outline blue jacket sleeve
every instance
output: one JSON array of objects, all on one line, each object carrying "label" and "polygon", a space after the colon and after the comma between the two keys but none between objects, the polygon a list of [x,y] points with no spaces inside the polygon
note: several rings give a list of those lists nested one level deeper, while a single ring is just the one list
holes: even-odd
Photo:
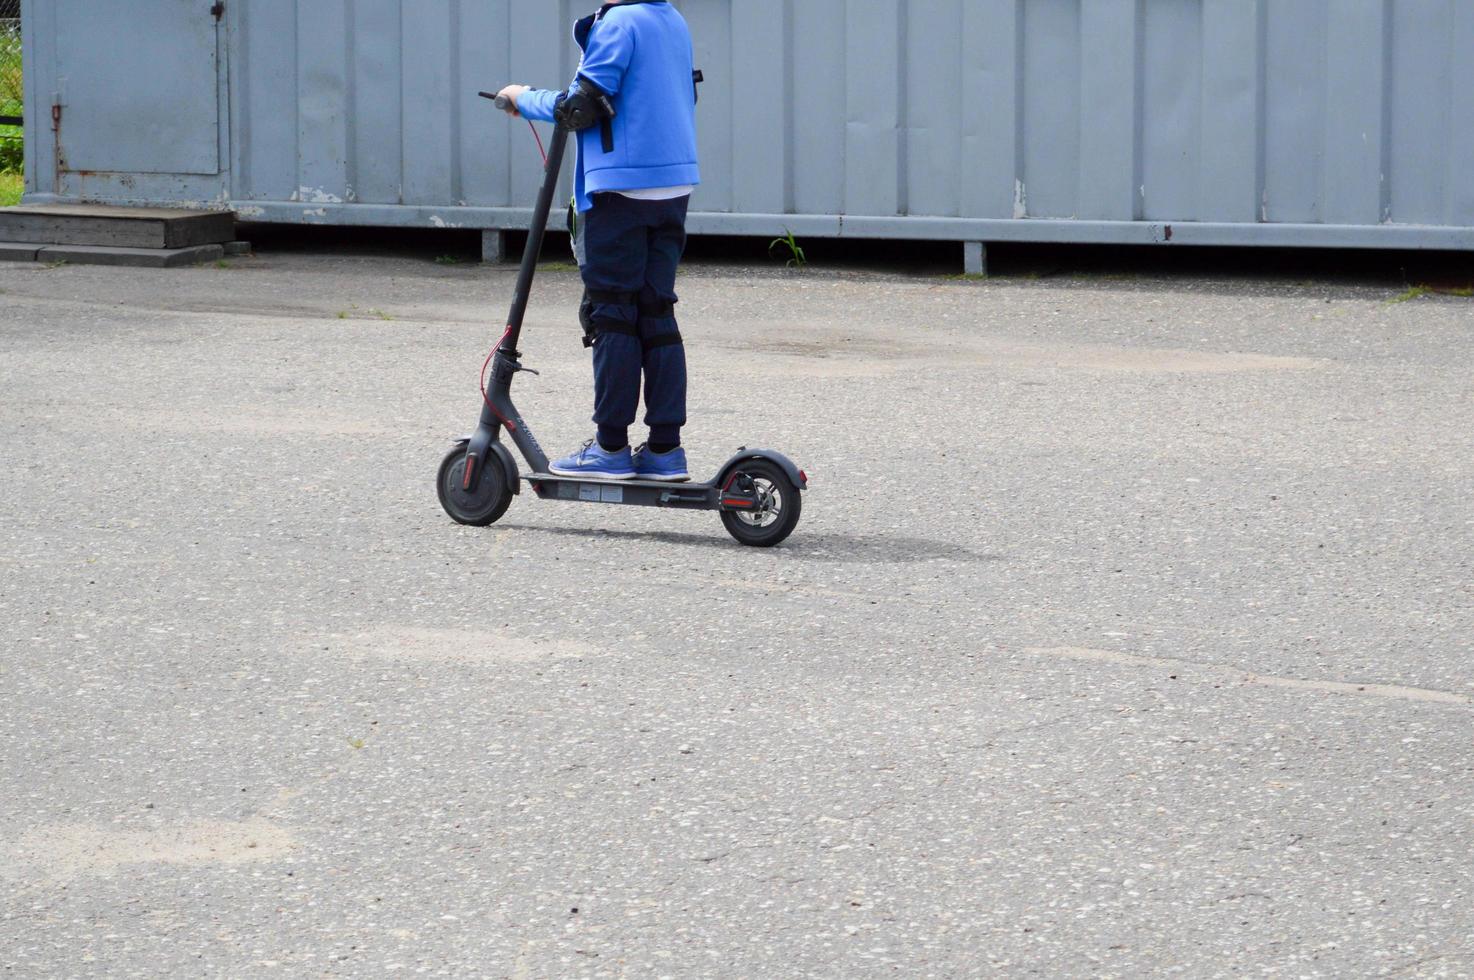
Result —
[{"label": "blue jacket sleeve", "polygon": [[615,96],[620,92],[625,74],[630,64],[634,51],[634,39],[616,7],[605,19],[597,23],[592,32],[577,74],[587,79],[609,96]]},{"label": "blue jacket sleeve", "polygon": [[[587,79],[608,95],[615,96],[621,90],[624,76],[632,58],[634,49],[633,38],[626,26],[617,18],[612,16],[600,22],[592,32],[577,74]],[[526,118],[534,121],[553,122],[556,103],[560,93],[549,90],[533,89],[519,97],[517,105],[519,113]],[[567,92],[572,95],[578,82],[576,77]]]},{"label": "blue jacket sleeve", "polygon": [[532,89],[523,93],[517,100],[517,109],[521,115],[530,120],[545,122],[554,122],[553,110],[559,93],[547,90]]}]

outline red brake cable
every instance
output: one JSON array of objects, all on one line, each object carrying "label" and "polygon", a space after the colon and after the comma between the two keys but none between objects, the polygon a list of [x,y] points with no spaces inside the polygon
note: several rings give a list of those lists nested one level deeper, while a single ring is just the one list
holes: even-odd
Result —
[{"label": "red brake cable", "polygon": [[[484,361],[479,374],[479,389],[484,402],[505,424],[506,421],[491,403],[486,392],[485,379],[487,369],[497,351],[505,341],[511,332],[511,327],[509,324],[498,342],[494,344]],[[539,133],[532,121],[528,119],[528,123],[536,142],[537,147],[545,169],[547,164],[547,155]]]}]

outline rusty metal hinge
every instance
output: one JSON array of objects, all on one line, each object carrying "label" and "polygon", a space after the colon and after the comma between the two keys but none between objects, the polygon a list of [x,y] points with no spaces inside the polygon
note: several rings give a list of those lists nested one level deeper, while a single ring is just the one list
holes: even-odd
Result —
[{"label": "rusty metal hinge", "polygon": [[225,10],[225,3],[221,0],[217,0],[210,9],[211,14],[218,23],[221,19]]}]

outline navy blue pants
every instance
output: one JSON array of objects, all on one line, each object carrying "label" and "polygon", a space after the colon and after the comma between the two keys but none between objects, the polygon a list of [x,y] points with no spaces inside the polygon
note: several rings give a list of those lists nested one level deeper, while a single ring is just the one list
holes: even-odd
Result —
[{"label": "navy blue pants", "polygon": [[593,294],[595,406],[593,420],[599,427],[599,441],[606,446],[622,445],[628,441],[628,429],[635,421],[643,373],[646,416],[652,444],[679,444],[681,427],[685,424],[687,377],[685,354],[673,308],[677,268],[686,243],[685,223],[689,197],[660,201],[636,200],[612,193],[595,194],[593,208],[582,216],[585,254],[582,274],[585,286]]}]

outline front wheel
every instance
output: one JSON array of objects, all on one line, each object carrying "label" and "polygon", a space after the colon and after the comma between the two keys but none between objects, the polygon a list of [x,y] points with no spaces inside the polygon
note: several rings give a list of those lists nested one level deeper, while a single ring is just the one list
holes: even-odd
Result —
[{"label": "front wheel", "polygon": [[448,453],[440,465],[437,477],[437,491],[440,503],[448,515],[456,522],[465,525],[481,527],[488,526],[498,520],[510,505],[514,491],[508,484],[500,462],[495,455],[490,454],[481,464],[481,475],[476,487],[470,491],[463,490],[467,453],[467,447],[463,444],[455,447]]},{"label": "front wheel", "polygon": [[757,500],[756,507],[721,512],[721,519],[728,532],[741,544],[754,547],[772,547],[786,539],[797,526],[802,510],[801,493],[780,468],[769,461],[757,459],[743,462],[737,468],[733,487],[743,493],[751,493]]}]

